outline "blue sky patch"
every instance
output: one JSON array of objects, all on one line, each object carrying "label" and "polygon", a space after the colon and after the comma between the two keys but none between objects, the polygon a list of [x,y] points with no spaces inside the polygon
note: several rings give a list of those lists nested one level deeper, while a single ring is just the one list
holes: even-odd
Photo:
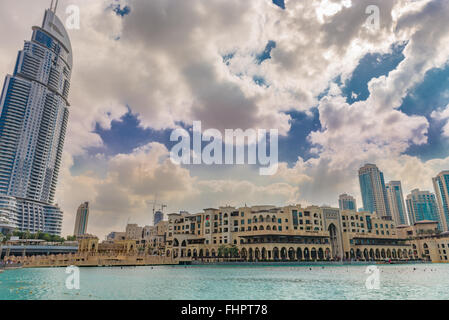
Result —
[{"label": "blue sky patch", "polygon": [[[351,78],[345,83],[345,87],[343,89],[343,93],[347,98],[347,102],[351,104],[357,101],[364,101],[369,97],[368,84],[372,79],[387,75],[398,66],[401,61],[405,58],[402,52],[407,44],[401,43],[392,45],[392,53],[386,54],[375,53],[373,54],[368,54],[360,60],[359,64],[354,71]],[[352,96],[354,92],[355,96]]]},{"label": "blue sky patch", "polygon": [[272,49],[276,48],[276,42],[271,40],[269,40],[263,52],[256,56],[256,60],[258,64],[260,64],[264,61],[270,59],[271,59],[271,53]]},{"label": "blue sky patch", "polygon": [[407,155],[416,156],[425,161],[434,158],[444,158],[449,156],[449,140],[441,134],[444,123],[432,119],[430,115],[434,111],[443,108],[449,104],[449,64],[444,69],[433,69],[428,71],[425,76],[424,81],[411,90],[401,105],[400,110],[408,115],[419,115],[424,116],[428,119],[430,126],[428,136],[428,143],[420,146],[413,145],[407,151]]},{"label": "blue sky patch", "polygon": [[171,132],[171,130],[158,131],[150,129],[145,129],[139,126],[139,121],[136,115],[135,115],[130,111],[122,117],[120,121],[112,121],[110,130],[104,130],[98,123],[94,131],[102,138],[104,146],[103,148],[94,148],[89,151],[89,154],[101,152],[109,156],[112,156],[118,154],[130,154],[134,149],[152,142],[159,142],[168,145]]},{"label": "blue sky patch", "polygon": [[285,10],[285,1],[283,0],[273,0],[273,3],[281,8]]},{"label": "blue sky patch", "polygon": [[279,138],[279,162],[287,162],[290,166],[296,163],[298,156],[301,156],[305,161],[311,158],[315,157],[315,155],[310,153],[312,145],[307,138],[312,131],[317,131],[321,130],[321,125],[319,117],[319,112],[317,108],[311,110],[312,115],[308,115],[303,112],[293,111],[286,113],[292,117],[291,124],[291,128],[288,134],[288,136]]},{"label": "blue sky patch", "polygon": [[131,8],[128,6],[127,5],[122,8],[120,4],[111,4],[110,8],[119,16],[123,17],[131,13]]}]

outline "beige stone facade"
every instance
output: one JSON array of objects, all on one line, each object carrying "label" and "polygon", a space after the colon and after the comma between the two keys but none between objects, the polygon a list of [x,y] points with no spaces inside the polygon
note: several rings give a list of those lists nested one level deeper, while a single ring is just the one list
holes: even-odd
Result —
[{"label": "beige stone facade", "polygon": [[411,245],[414,256],[418,257],[423,260],[426,261],[445,263],[449,262],[449,232],[440,232],[438,229],[438,222],[434,221],[420,221],[411,226],[399,226],[397,230],[401,237],[407,238],[407,242]]},{"label": "beige stone facade", "polygon": [[210,261],[222,259],[245,261],[332,261],[350,260],[369,261],[418,259],[412,253],[410,244],[396,233],[396,227],[393,221],[380,218],[368,212],[341,211],[335,208],[312,206],[303,209],[299,204],[280,208],[272,206],[260,206],[236,208],[230,207],[210,208],[201,213],[191,215],[186,213],[169,214],[166,249],[165,255],[171,257]]}]

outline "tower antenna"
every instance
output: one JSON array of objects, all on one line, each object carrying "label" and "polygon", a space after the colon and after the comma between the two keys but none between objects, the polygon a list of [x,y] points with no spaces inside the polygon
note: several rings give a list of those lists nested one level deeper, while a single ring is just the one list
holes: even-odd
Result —
[{"label": "tower antenna", "polygon": [[54,11],[55,15],[57,10],[59,0],[56,0]]},{"label": "tower antenna", "polygon": [[53,10],[53,6],[54,0],[51,0],[50,10]]}]

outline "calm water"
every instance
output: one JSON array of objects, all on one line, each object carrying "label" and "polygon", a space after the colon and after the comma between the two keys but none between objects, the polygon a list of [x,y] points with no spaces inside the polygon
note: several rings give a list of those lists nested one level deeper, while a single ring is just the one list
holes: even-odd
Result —
[{"label": "calm water", "polygon": [[67,275],[64,268],[10,270],[0,274],[0,299],[168,299],[227,299],[231,300],[250,299],[449,299],[449,264],[418,264],[414,265],[379,265],[381,286],[379,290],[368,290],[365,286],[366,279],[369,275],[365,274],[366,266],[216,266],[166,267],[82,268],[80,274],[80,290],[68,290],[65,285]]}]

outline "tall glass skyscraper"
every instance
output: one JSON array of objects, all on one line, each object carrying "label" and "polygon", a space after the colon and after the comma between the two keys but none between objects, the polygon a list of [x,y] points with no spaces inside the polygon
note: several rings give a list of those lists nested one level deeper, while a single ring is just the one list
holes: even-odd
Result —
[{"label": "tall glass skyscraper", "polygon": [[348,210],[357,211],[356,200],[353,196],[347,194],[343,194],[339,196],[339,208],[342,210]]},{"label": "tall glass skyscraper", "polygon": [[3,230],[12,229],[34,232],[40,231],[60,235],[63,213],[54,202],[57,182],[69,113],[69,105],[68,98],[72,65],[72,53],[71,42],[63,24],[54,13],[55,9],[51,8],[45,11],[42,27],[32,27],[33,31],[31,41],[25,41],[24,49],[19,52],[13,74],[6,77],[0,101],[0,226]]},{"label": "tall glass skyscraper", "polygon": [[86,202],[82,204],[78,208],[77,212],[74,231],[74,235],[77,236],[81,236],[86,234],[87,232],[88,221],[89,215],[89,204],[90,203]]},{"label": "tall glass skyscraper", "polygon": [[407,196],[406,200],[411,226],[417,222],[427,220],[434,221],[438,221],[438,226],[441,231],[442,226],[439,214],[436,200],[435,195],[427,191],[420,191],[419,189],[415,189]]},{"label": "tall glass skyscraper", "polygon": [[442,226],[445,231],[449,231],[449,171],[443,171],[434,178],[433,177],[433,182],[436,195],[438,203],[439,213],[441,217]]},{"label": "tall glass skyscraper", "polygon": [[372,164],[367,164],[359,169],[359,179],[362,197],[363,202],[364,210],[372,213],[375,212],[377,213],[379,217],[391,217],[388,200],[383,173],[378,169],[376,165]]},{"label": "tall glass skyscraper", "polygon": [[395,221],[396,225],[407,225],[408,223],[406,213],[406,209],[404,199],[401,182],[399,181],[392,181],[388,183],[387,182],[386,187],[388,198],[390,211],[394,221]]}]

